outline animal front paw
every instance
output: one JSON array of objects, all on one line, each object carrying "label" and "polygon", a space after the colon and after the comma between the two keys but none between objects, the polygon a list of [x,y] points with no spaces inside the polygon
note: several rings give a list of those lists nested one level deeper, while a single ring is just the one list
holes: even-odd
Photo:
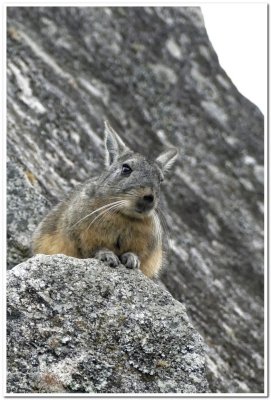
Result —
[{"label": "animal front paw", "polygon": [[107,264],[111,267],[115,268],[116,267],[120,264],[120,261],[118,257],[112,251],[105,249],[101,249],[96,252],[94,256],[95,258]]},{"label": "animal front paw", "polygon": [[133,269],[139,269],[140,265],[140,261],[137,255],[131,252],[129,252],[122,254],[120,257],[121,262],[126,268]]}]

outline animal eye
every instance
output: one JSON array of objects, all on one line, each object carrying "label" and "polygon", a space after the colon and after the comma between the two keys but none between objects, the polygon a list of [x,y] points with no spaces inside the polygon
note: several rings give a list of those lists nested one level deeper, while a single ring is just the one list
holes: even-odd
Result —
[{"label": "animal eye", "polygon": [[122,167],[122,172],[121,170],[122,175],[128,176],[130,175],[132,171],[131,167],[127,164],[123,164]]}]

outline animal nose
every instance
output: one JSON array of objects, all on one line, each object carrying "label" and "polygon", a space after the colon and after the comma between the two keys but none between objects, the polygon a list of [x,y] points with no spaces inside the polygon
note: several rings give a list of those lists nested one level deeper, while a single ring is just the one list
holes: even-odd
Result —
[{"label": "animal nose", "polygon": [[143,198],[144,202],[148,204],[152,204],[154,200],[154,196],[150,194],[151,195],[147,195],[143,196]]}]

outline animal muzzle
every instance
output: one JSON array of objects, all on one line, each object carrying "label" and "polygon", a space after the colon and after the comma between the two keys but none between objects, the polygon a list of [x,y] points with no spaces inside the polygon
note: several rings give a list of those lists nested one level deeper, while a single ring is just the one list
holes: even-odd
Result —
[{"label": "animal muzzle", "polygon": [[151,194],[146,194],[141,197],[137,200],[136,206],[137,212],[142,213],[147,212],[154,208],[155,204],[155,198],[154,194],[150,193]]}]

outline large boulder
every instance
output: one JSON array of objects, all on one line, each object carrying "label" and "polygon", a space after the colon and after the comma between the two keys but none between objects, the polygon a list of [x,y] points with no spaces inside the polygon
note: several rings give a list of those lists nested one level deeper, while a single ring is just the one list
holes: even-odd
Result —
[{"label": "large boulder", "polygon": [[[207,355],[208,378],[213,392],[263,392],[264,341],[263,282],[263,165],[264,161],[263,140],[264,125],[263,116],[257,108],[240,94],[219,64],[218,59],[206,33],[200,9],[195,7],[155,8],[9,7],[7,15],[8,31],[7,46],[8,100],[8,152],[36,181],[34,190],[45,195],[51,203],[62,199],[66,192],[91,175],[98,174],[103,163],[102,122],[106,118],[134,150],[155,156],[166,146],[173,144],[180,149],[180,158],[166,180],[162,200],[170,237],[167,258],[167,266],[161,276],[163,282],[175,298],[186,304],[189,316],[208,344]],[[26,241],[19,234],[26,228],[17,223],[17,236],[27,248]]]},{"label": "large boulder", "polygon": [[93,259],[81,260],[64,256],[49,256],[39,255],[13,268],[8,275],[8,392],[23,393],[33,392],[44,393],[62,392],[127,393],[199,393],[206,392],[208,388],[205,372],[205,362],[202,339],[189,322],[184,306],[177,301],[166,291],[136,270],[128,270],[123,266],[113,269]]}]

